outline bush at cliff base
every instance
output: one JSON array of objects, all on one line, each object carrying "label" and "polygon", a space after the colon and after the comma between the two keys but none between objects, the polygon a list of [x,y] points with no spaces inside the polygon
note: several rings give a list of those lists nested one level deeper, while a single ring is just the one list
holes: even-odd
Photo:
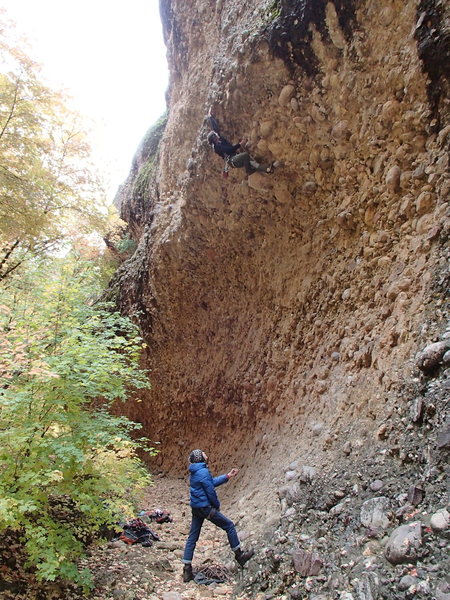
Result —
[{"label": "bush at cliff base", "polygon": [[85,552],[86,544],[100,534],[102,529],[134,514],[140,491],[149,483],[149,475],[137,456],[137,449],[154,453],[145,440],[135,439],[137,425],[123,417],[115,416],[108,411],[115,401],[133,397],[131,390],[149,387],[147,374],[139,368],[138,363],[142,342],[130,320],[113,311],[111,306],[94,302],[96,273],[92,266],[76,260],[51,260],[46,267],[30,268],[17,285],[12,284],[2,295],[0,317],[0,531],[15,531],[24,546],[29,566],[41,580],[67,579],[87,588],[91,585],[90,572],[77,568],[77,561]]}]

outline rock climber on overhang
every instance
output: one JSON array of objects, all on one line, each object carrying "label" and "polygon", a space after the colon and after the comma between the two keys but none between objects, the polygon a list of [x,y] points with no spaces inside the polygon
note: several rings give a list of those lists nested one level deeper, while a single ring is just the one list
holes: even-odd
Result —
[{"label": "rock climber on overhang", "polygon": [[234,145],[221,135],[219,129],[217,122],[213,117],[207,118],[214,129],[208,133],[207,140],[214,150],[224,161],[223,176],[227,177],[230,168],[245,168],[247,175],[257,172],[272,173],[277,164],[276,162],[265,166],[258,163],[245,149],[245,145],[248,140],[242,139]]}]

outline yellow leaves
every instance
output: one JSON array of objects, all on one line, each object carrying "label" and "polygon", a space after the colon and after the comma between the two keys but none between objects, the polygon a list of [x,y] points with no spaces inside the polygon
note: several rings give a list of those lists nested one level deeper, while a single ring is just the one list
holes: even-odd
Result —
[{"label": "yellow leaves", "polygon": [[62,471],[58,470],[54,470],[48,474],[48,480],[51,481],[56,482],[61,481],[64,479],[64,475]]},{"label": "yellow leaves", "polygon": [[59,378],[59,375],[50,370],[45,362],[35,361],[31,369],[27,371],[27,375],[45,378]]},{"label": "yellow leaves", "polygon": [[31,339],[28,343],[17,339],[13,339],[13,334],[21,338],[21,332],[24,337],[25,333],[11,329],[9,333],[12,339],[5,335],[0,339],[0,377],[9,380],[18,375],[22,376],[31,376],[39,379],[56,378],[60,377],[56,373],[51,370],[46,362],[40,359],[30,359],[30,345],[37,338]]},{"label": "yellow leaves", "polygon": [[0,376],[8,380],[12,378],[14,373],[21,369],[26,360],[25,346],[23,342],[17,342],[17,340],[9,340],[5,334],[0,340]]},{"label": "yellow leaves", "polygon": [[5,35],[0,40],[0,161],[2,167],[0,171],[0,280],[9,276],[24,259],[47,252],[48,245],[67,238],[67,228],[76,222],[75,229],[94,231],[102,219],[102,212],[98,205],[104,195],[97,171],[92,163],[85,133],[80,126],[81,118],[67,107],[61,95],[49,89],[42,83],[37,65],[22,51],[18,49],[16,40],[10,41],[7,36],[8,30],[0,20],[0,28]]},{"label": "yellow leaves", "polygon": [[11,498],[0,498],[0,528],[3,529],[9,526],[15,526],[15,521],[14,514],[18,503]]}]

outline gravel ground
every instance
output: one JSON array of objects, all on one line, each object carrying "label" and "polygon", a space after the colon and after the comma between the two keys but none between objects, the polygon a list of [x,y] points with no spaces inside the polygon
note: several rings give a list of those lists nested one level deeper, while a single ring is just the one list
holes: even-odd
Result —
[{"label": "gravel ground", "polygon": [[[151,528],[162,540],[147,548],[138,544],[131,547],[120,541],[113,541],[102,547],[93,549],[86,564],[94,574],[96,587],[91,596],[91,600],[193,600],[216,597],[231,598],[238,573],[230,573],[230,581],[222,584],[213,584],[209,586],[199,585],[194,582],[186,584],[182,582],[182,566],[181,559],[190,523],[187,481],[178,479],[156,478],[154,485],[148,489],[142,509],[152,510],[160,508],[170,511],[173,518],[173,523],[152,524]],[[219,564],[218,556],[225,553],[227,543],[224,533],[206,521],[197,546],[193,564],[194,568]],[[248,600],[245,595],[239,599]]]}]

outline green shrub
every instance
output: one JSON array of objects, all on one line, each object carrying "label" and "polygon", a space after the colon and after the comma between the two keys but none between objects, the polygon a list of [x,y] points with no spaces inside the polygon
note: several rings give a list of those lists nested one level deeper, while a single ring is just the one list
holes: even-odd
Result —
[{"label": "green shrub", "polygon": [[122,254],[128,254],[132,255],[136,249],[137,245],[136,241],[131,238],[129,233],[127,232],[124,237],[119,240],[116,245],[117,251]]},{"label": "green shrub", "polygon": [[[142,343],[136,328],[129,319],[112,310],[112,306],[93,303],[97,293],[95,268],[90,264],[71,259],[53,259],[48,263],[30,268],[25,277],[4,291],[0,313],[0,530],[12,529],[20,532],[31,565],[35,566],[39,577],[48,581],[62,576],[86,587],[90,584],[90,572],[78,570],[76,563],[84,551],[85,545],[105,524],[114,525],[119,519],[133,515],[140,492],[151,480],[136,453],[139,448],[154,453],[145,440],[136,440],[132,434],[139,426],[124,417],[111,415],[109,408],[114,401],[127,399],[134,390],[149,387],[147,373],[139,369],[139,359]],[[55,506],[65,498],[66,508],[62,519]]]}]

